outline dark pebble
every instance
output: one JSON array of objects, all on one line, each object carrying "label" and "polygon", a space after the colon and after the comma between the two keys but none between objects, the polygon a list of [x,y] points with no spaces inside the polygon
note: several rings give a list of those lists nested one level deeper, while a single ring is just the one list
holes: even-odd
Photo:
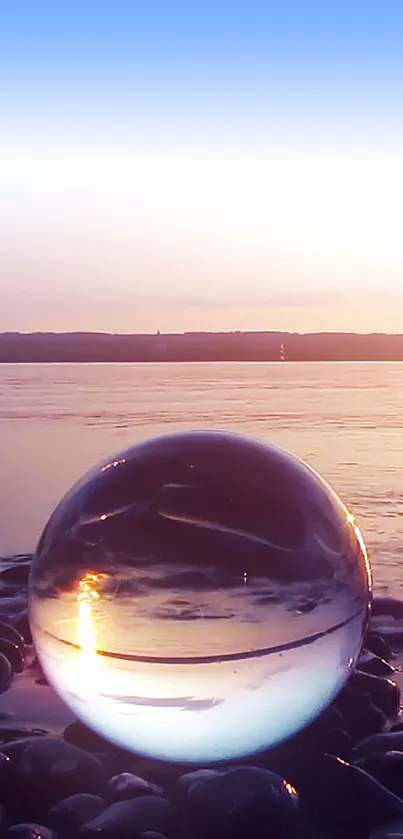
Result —
[{"label": "dark pebble", "polygon": [[111,746],[106,740],[79,721],[74,721],[67,726],[63,733],[63,739],[67,742],[89,752],[94,752],[112,749],[113,751],[115,747]]},{"label": "dark pebble", "polygon": [[24,657],[22,648],[11,641],[0,637],[0,653],[4,655],[9,661],[14,673],[21,673],[24,668]]},{"label": "dark pebble", "polygon": [[173,763],[169,763],[162,761],[138,757],[133,760],[133,754],[130,769],[132,773],[154,784],[163,788],[167,793],[174,788],[177,780],[186,769]]},{"label": "dark pebble", "polygon": [[390,659],[392,654],[390,646],[380,633],[374,632],[369,632],[364,641],[364,649],[370,651],[381,658],[387,661]]},{"label": "dark pebble", "polygon": [[11,665],[7,657],[0,652],[0,694],[2,694],[9,689],[12,682],[13,674]]},{"label": "dark pebble", "polygon": [[140,796],[151,795],[163,795],[163,791],[161,787],[151,783],[138,776],[126,772],[115,776],[109,780],[108,785],[107,797],[110,802],[122,801]]},{"label": "dark pebble", "polygon": [[176,790],[179,794],[180,797],[186,797],[191,786],[196,783],[207,778],[217,777],[223,771],[204,768],[185,773],[179,777],[176,783]]},{"label": "dark pebble", "polygon": [[373,734],[376,734],[384,729],[387,723],[386,715],[371,701],[370,697],[349,687],[345,687],[338,696],[335,701],[336,707],[342,712],[346,731],[355,743]]},{"label": "dark pebble", "polygon": [[13,625],[16,630],[24,637],[25,643],[30,644],[32,643],[32,636],[30,624],[27,610],[24,610],[18,614],[13,621]]},{"label": "dark pebble", "polygon": [[305,780],[300,790],[302,806],[307,808],[313,822],[319,829],[339,831],[344,836],[361,838],[367,836],[371,830],[390,825],[403,818],[403,801],[379,783],[362,769],[325,754],[307,766]]},{"label": "dark pebble", "polygon": [[12,762],[8,755],[7,755],[0,751],[0,786],[5,774],[6,773],[10,772],[11,766],[12,766]]},{"label": "dark pebble", "polygon": [[10,839],[57,839],[54,833],[49,828],[42,825],[27,823],[23,823],[9,827],[5,834],[2,835],[5,837],[10,837]]},{"label": "dark pebble", "polygon": [[356,749],[357,755],[359,758],[378,753],[384,753],[390,751],[399,751],[403,752],[403,731],[399,731],[395,732],[386,732],[377,734],[369,737],[359,743]]},{"label": "dark pebble", "polygon": [[[393,828],[392,831],[384,832],[382,830],[382,833],[377,832],[373,839],[403,839],[403,832],[397,832]],[[401,827],[402,831],[403,829],[403,824]],[[372,837],[369,838],[372,839]]]},{"label": "dark pebble", "polygon": [[160,832],[169,839],[179,839],[184,833],[183,817],[170,801],[164,798],[146,796],[112,804],[98,817],[84,824],[79,833],[81,839],[130,839],[150,830]]},{"label": "dark pebble", "polygon": [[[287,741],[266,752],[253,756],[253,763],[260,767],[268,769],[285,778],[298,788],[300,779],[305,776],[307,763],[315,759],[315,755],[321,755],[327,752],[348,761],[352,760],[354,752],[353,742],[349,734],[342,729],[317,726],[313,723],[304,730]],[[330,722],[334,719],[342,720],[341,714],[337,711],[336,716],[329,715]]]},{"label": "dark pebble", "polygon": [[373,754],[358,761],[356,765],[365,771],[373,777],[380,783],[400,798],[403,798],[403,752],[395,751],[391,751],[380,754]]},{"label": "dark pebble", "polygon": [[21,810],[31,818],[42,818],[44,813],[59,801],[77,793],[88,793],[103,797],[107,788],[107,774],[101,762],[94,756],[60,739],[49,737],[37,737],[13,742],[2,747],[5,754],[11,756],[15,778],[15,802]]},{"label": "dark pebble", "polygon": [[26,740],[36,737],[41,737],[49,735],[49,732],[43,729],[37,728],[31,729],[23,727],[19,727],[12,725],[0,726],[0,741],[7,744],[7,748],[11,745],[12,749],[15,741],[16,745],[16,752],[18,749],[18,743],[23,742],[24,744]]},{"label": "dark pebble", "polygon": [[349,683],[352,688],[361,692],[369,695],[374,704],[383,711],[388,718],[396,716],[399,710],[400,704],[400,689],[397,683],[392,680],[376,676],[356,670],[351,677]]},{"label": "dark pebble", "polygon": [[3,599],[14,599],[19,597],[20,591],[19,592],[20,586],[16,583],[4,583],[4,581],[0,579],[0,600],[3,601]]},{"label": "dark pebble", "polygon": [[25,584],[27,587],[29,575],[30,565],[29,563],[18,562],[20,563],[14,563],[14,564],[0,572],[0,586],[3,581],[10,582],[14,582],[19,584]]},{"label": "dark pebble", "polygon": [[361,655],[358,662],[357,669],[362,672],[370,673],[370,674],[383,677],[384,676],[393,678],[396,672],[395,668],[384,659],[380,658],[379,656],[368,650],[364,650]]},{"label": "dark pebble", "polygon": [[228,812],[219,830],[220,838],[223,834],[231,839],[243,839],[252,835],[256,839],[265,839],[269,836],[282,837],[286,836],[295,839],[306,839],[307,835],[311,835],[311,826],[301,812],[290,821],[288,814],[282,813],[279,807],[273,808],[273,801],[267,794],[262,792],[249,791],[239,795],[239,799]]},{"label": "dark pebble", "polygon": [[375,596],[372,601],[372,605],[371,612],[373,616],[382,615],[389,615],[395,618],[403,617],[403,602],[395,598],[385,596]]},{"label": "dark pebble", "polygon": [[47,824],[55,830],[62,839],[76,836],[83,824],[98,817],[108,806],[105,800],[100,797],[86,793],[82,793],[71,796],[60,801],[51,808],[46,818]]},{"label": "dark pebble", "polygon": [[[256,767],[246,766],[228,770],[214,776],[204,777],[189,786],[185,804],[190,822],[197,832],[201,832],[206,835],[234,835],[237,820],[241,821],[243,831],[248,820],[252,818],[252,812],[255,807],[261,821],[259,838],[264,830],[266,836],[288,835],[286,831],[294,831],[293,835],[298,836],[306,829],[306,824],[300,811],[298,795],[291,785],[278,775],[268,770]],[[253,835],[256,827],[255,821],[253,830],[245,835]]]},{"label": "dark pebble", "polygon": [[151,830],[147,830],[140,835],[140,839],[166,839],[166,837],[162,834],[156,831]]},{"label": "dark pebble", "polygon": [[0,622],[0,637],[10,641],[21,649],[23,649],[25,645],[25,642],[23,637],[14,627],[7,623]]}]

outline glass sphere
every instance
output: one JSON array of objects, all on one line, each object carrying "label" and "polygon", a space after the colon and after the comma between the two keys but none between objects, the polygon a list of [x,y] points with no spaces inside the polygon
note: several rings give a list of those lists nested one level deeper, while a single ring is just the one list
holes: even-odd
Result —
[{"label": "glass sphere", "polygon": [[269,748],[302,728],[338,694],[359,654],[369,614],[371,578],[364,542],[353,517],[330,487],[302,461],[278,448],[223,431],[179,433],[157,438],[125,450],[83,477],[66,495],[52,515],[42,535],[32,565],[30,581],[30,617],[36,649],[50,682],[78,717],[109,740],[125,748],[160,759],[199,763],[234,759]]}]

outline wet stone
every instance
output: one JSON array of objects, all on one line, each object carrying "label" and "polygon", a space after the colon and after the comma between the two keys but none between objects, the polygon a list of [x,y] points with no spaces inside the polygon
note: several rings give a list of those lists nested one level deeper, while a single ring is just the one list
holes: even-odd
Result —
[{"label": "wet stone", "polygon": [[383,753],[393,751],[403,752],[403,731],[399,731],[395,732],[388,732],[380,733],[362,740],[357,747],[357,755],[359,758],[379,753]]},{"label": "wet stone", "polygon": [[57,839],[57,837],[52,830],[45,826],[32,823],[23,823],[9,827],[7,831],[2,835],[6,838],[10,837],[10,839]]},{"label": "wet stone", "polygon": [[11,685],[13,676],[12,668],[10,663],[7,657],[0,652],[0,694],[1,694],[7,691]]},{"label": "wet stone", "polygon": [[17,590],[13,596],[2,597],[0,591],[0,615],[3,621],[6,620],[12,620],[13,626],[24,609],[26,611],[27,603],[27,594],[22,594]]},{"label": "wet stone", "polygon": [[403,619],[394,619],[387,623],[383,623],[379,628],[382,633],[382,635],[389,645],[393,648],[393,647],[401,645],[403,641]]},{"label": "wet stone", "polygon": [[359,659],[357,667],[359,671],[382,677],[383,676],[392,678],[396,672],[395,668],[384,659],[380,658],[379,656],[368,650],[364,650]]},{"label": "wet stone", "polygon": [[176,783],[176,791],[181,796],[186,796],[190,788],[196,783],[207,778],[214,778],[223,773],[222,771],[204,768],[185,773],[179,777]]},{"label": "wet stone", "polygon": [[142,778],[131,773],[126,772],[115,776],[109,780],[108,785],[107,797],[109,801],[113,802],[125,800],[140,796],[151,795],[157,795],[162,796],[163,792],[162,788],[145,780]]},{"label": "wet stone", "polygon": [[235,829],[236,818],[241,819],[243,825],[252,818],[251,811],[253,801],[265,825],[266,835],[271,831],[274,836],[304,827],[304,820],[300,811],[298,795],[292,786],[274,772],[256,767],[245,766],[225,771],[214,777],[205,777],[190,785],[185,803],[190,822],[197,832],[210,835],[232,834]]},{"label": "wet stone", "polygon": [[117,751],[117,748],[113,746],[107,741],[80,721],[76,720],[68,725],[63,732],[63,738],[66,742],[76,746],[89,752]]},{"label": "wet stone", "polygon": [[106,801],[100,797],[86,793],[82,793],[71,796],[60,801],[49,810],[46,819],[47,824],[56,831],[59,837],[69,839],[76,836],[83,824],[98,817],[107,807]]},{"label": "wet stone", "polygon": [[391,657],[392,653],[389,645],[380,633],[373,632],[369,632],[366,637],[364,643],[364,649],[373,653],[388,662]]},{"label": "wet stone", "polygon": [[12,626],[9,624],[4,622],[0,622],[0,638],[10,641],[22,650],[24,649],[25,643],[23,636]]},{"label": "wet stone", "polygon": [[43,728],[27,728],[9,724],[0,726],[0,739],[3,744],[1,748],[4,752],[12,757],[22,752],[26,744],[37,737],[45,737],[49,736],[49,731],[47,731]]},{"label": "wet stone", "polygon": [[24,812],[41,815],[59,801],[77,793],[89,793],[102,797],[106,791],[107,783],[107,775],[102,764],[97,758],[78,748],[56,738],[48,737],[37,737],[11,743],[3,747],[5,753],[12,758],[20,804]]},{"label": "wet stone", "polygon": [[403,601],[396,598],[384,596],[376,596],[373,598],[371,610],[373,616],[384,615],[388,615],[397,618],[403,617]]},{"label": "wet stone", "polygon": [[160,832],[169,839],[178,839],[185,835],[183,818],[181,814],[169,800],[155,796],[147,796],[119,802],[112,804],[98,817],[84,824],[78,835],[83,839],[131,839],[150,830]]},{"label": "wet stone", "polygon": [[22,648],[11,641],[0,637],[0,653],[6,657],[9,661],[12,669],[14,673],[21,673],[24,668],[24,657]]},{"label": "wet stone", "polygon": [[369,695],[373,703],[388,717],[395,717],[399,711],[400,703],[400,689],[396,682],[390,679],[382,678],[366,673],[361,672],[357,670],[352,675],[349,683],[352,688]]},{"label": "wet stone", "polygon": [[365,771],[373,777],[380,783],[400,798],[403,798],[403,752],[395,751],[391,751],[380,754],[373,754],[358,761],[356,765]]},{"label": "wet stone", "polygon": [[18,632],[24,637],[25,643],[30,644],[32,643],[32,636],[28,614],[27,610],[25,609],[18,613],[13,621],[13,625]]},{"label": "wet stone", "polygon": [[147,830],[141,834],[140,839],[166,839],[166,837],[162,834],[156,831],[151,830]]},{"label": "wet stone", "polygon": [[19,563],[14,563],[7,568],[0,571],[0,587],[2,582],[13,582],[15,583],[28,585],[29,572],[30,568],[30,563],[18,562]]},{"label": "wet stone", "polygon": [[390,825],[403,818],[403,801],[379,783],[374,778],[358,767],[339,760],[326,754],[307,766],[305,780],[300,788],[301,803],[307,810],[315,826],[324,831],[339,831],[341,836],[366,837],[372,831],[378,828]]},{"label": "wet stone", "polygon": [[372,702],[369,695],[366,695],[349,687],[345,687],[341,692],[335,701],[336,707],[342,712],[346,731],[351,737],[354,743],[372,735],[381,732],[385,727],[387,723],[387,718],[383,711]]},{"label": "wet stone", "polygon": [[165,791],[169,791],[174,788],[178,779],[186,770],[184,767],[174,763],[169,763],[148,758],[136,757],[134,761],[132,756],[130,771],[134,774],[158,786],[162,787]]}]

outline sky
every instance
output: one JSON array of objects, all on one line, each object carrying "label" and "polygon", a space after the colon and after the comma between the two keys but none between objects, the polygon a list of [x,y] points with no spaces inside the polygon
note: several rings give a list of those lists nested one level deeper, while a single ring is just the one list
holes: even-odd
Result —
[{"label": "sky", "polygon": [[0,0],[0,331],[91,330],[115,332],[256,329],[301,331],[340,330],[403,332],[403,238],[401,228],[403,185],[403,5],[400,0],[330,0],[326,3],[301,0],[211,2],[68,0]]}]

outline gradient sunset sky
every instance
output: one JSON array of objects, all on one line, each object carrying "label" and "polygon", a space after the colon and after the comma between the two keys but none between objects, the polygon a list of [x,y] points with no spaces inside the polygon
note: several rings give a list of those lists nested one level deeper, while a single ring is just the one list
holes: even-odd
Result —
[{"label": "gradient sunset sky", "polygon": [[399,0],[343,0],[256,2],[161,2],[0,0],[0,330],[182,331],[195,329],[372,330],[403,332],[403,3]]}]

